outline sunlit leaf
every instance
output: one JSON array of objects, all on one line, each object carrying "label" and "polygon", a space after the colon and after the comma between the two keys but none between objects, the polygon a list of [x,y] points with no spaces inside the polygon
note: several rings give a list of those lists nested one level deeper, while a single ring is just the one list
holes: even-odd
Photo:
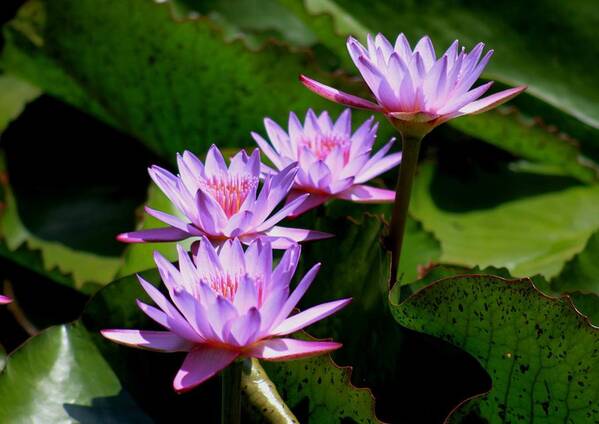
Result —
[{"label": "sunlit leaf", "polygon": [[89,423],[112,422],[127,422],[144,423],[151,422],[123,389],[117,378],[99,352],[80,322],[51,328],[33,338],[9,356],[6,366],[0,375],[0,422],[85,422]]},{"label": "sunlit leaf", "polygon": [[465,415],[480,416],[492,423],[509,422],[555,422],[556,418],[564,422],[593,422],[599,418],[597,407],[599,380],[593,377],[593,371],[599,364],[599,330],[576,311],[568,298],[553,298],[542,294],[529,279],[507,280],[497,276],[452,276],[439,280],[420,290],[402,303],[398,303],[398,288],[390,294],[391,308],[397,321],[408,328],[444,339],[473,355],[489,373],[494,384],[490,392],[464,404],[466,409],[458,409],[451,422],[463,422]]}]

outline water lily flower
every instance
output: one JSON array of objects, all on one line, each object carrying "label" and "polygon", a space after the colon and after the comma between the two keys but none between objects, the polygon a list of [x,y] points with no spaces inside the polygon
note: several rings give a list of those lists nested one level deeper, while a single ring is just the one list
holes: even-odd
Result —
[{"label": "water lily flower", "polygon": [[0,304],[7,304],[12,302],[12,299],[10,297],[2,295],[0,295]]},{"label": "water lily flower", "polygon": [[454,41],[444,54],[437,58],[432,42],[428,36],[421,38],[413,50],[404,34],[400,34],[393,46],[381,33],[373,38],[369,33],[366,47],[352,37],[348,37],[347,46],[352,59],[375,98],[376,103],[338,90],[320,83],[302,75],[300,78],[304,85],[316,93],[330,100],[353,107],[383,112],[392,123],[403,133],[421,138],[436,126],[450,119],[464,115],[482,113],[507,101],[525,90],[526,86],[512,88],[481,98],[493,83],[489,82],[475,88],[471,88],[479,77],[493,54],[493,50],[489,50],[481,59],[485,44],[479,43],[468,53]]},{"label": "water lily flower", "polygon": [[[326,111],[317,116],[311,108],[306,114],[304,126],[292,111],[289,116],[288,132],[284,131],[278,124],[267,117],[264,121],[270,143],[256,133],[251,133],[262,151],[279,171],[298,161],[299,167],[288,201],[292,201],[308,192],[309,196],[293,211],[293,215],[298,215],[333,198],[369,203],[392,202],[395,195],[394,191],[368,186],[365,182],[398,165],[401,160],[401,153],[387,154],[394,142],[393,138],[375,154],[370,156],[376,136],[378,125],[373,118],[367,119],[352,135],[351,112],[347,109],[333,122]],[[264,166],[269,174],[275,172]]]},{"label": "water lily flower", "polygon": [[295,245],[286,250],[278,264],[273,270],[272,245],[262,240],[253,241],[245,251],[238,239],[225,241],[218,252],[206,238],[202,238],[196,254],[191,256],[178,244],[179,269],[155,252],[155,261],[170,298],[166,297],[154,286],[138,276],[140,283],[157,307],[148,305],[138,300],[139,308],[167,331],[123,329],[102,330],[103,336],[115,342],[134,347],[163,352],[187,351],[186,357],[173,382],[174,389],[178,392],[188,391],[213,376],[238,358],[251,357],[274,361],[280,361],[317,355],[337,349],[342,344],[329,341],[308,341],[285,337],[334,313],[348,304],[351,299],[343,299],[321,304],[290,316],[318,272],[320,263],[311,268],[291,292],[290,282],[295,272],[300,254],[300,245]]},{"label": "water lily flower", "polygon": [[176,176],[159,166],[153,166],[148,170],[152,179],[187,220],[148,207],[144,210],[150,215],[167,224],[165,228],[143,230],[121,234],[116,238],[127,243],[139,242],[177,241],[191,237],[205,237],[218,245],[229,239],[238,237],[243,243],[248,243],[257,238],[267,237],[275,248],[286,248],[298,242],[332,237],[330,234],[303,229],[283,227],[276,225],[291,213],[308,195],[302,196],[290,202],[273,214],[275,207],[287,196],[297,173],[297,164],[291,163],[279,172],[266,177],[259,191],[259,183],[261,164],[258,148],[249,156],[243,151],[235,154],[228,168],[219,149],[213,144],[206,155],[205,165],[189,150],[177,156],[179,175]]}]

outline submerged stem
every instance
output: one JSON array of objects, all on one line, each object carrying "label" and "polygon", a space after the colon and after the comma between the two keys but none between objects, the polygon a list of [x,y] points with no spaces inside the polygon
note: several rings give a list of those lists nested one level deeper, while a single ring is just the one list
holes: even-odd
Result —
[{"label": "submerged stem", "polygon": [[221,424],[239,424],[241,421],[241,377],[243,365],[241,361],[235,361],[222,371],[222,392],[221,415]]},{"label": "submerged stem", "polygon": [[390,239],[392,257],[389,287],[392,287],[396,283],[398,276],[397,276],[409,207],[411,191],[418,160],[421,138],[402,135],[402,157],[396,189],[395,203],[393,208],[389,239]]}]

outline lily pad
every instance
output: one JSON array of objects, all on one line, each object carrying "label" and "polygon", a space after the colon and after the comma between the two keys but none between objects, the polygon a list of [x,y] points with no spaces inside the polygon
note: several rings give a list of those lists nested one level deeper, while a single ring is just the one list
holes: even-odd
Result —
[{"label": "lily pad", "polygon": [[599,419],[598,401],[599,383],[592,372],[599,364],[599,329],[592,326],[588,320],[577,312],[568,298],[557,298],[544,295],[528,279],[508,280],[499,277],[479,275],[462,275],[439,280],[425,287],[401,303],[398,303],[398,288],[390,293],[390,305],[395,318],[400,324],[414,330],[444,339],[473,355],[489,373],[493,381],[492,389],[474,400],[466,402],[454,412],[450,422],[462,422],[465,416],[482,417],[491,423],[512,422],[554,422],[558,419],[562,422],[593,422]]},{"label": "lily pad", "polygon": [[32,339],[9,356],[5,367],[0,376],[0,421],[17,423],[34,422],[50,422],[55,423],[78,422],[98,423],[103,422],[117,422],[146,423],[151,422],[122,388],[117,378],[99,352],[81,323],[76,323],[50,328]]},{"label": "lily pad", "polygon": [[9,74],[0,73],[0,91],[3,95],[0,99],[0,135],[13,119],[15,119],[23,110],[26,104],[40,95],[40,90],[26,81]]},{"label": "lily pad", "polygon": [[441,262],[459,264],[467,267],[486,266],[506,267],[512,275],[521,276],[541,274],[547,278],[557,275],[566,261],[582,250],[591,234],[599,228],[599,216],[596,212],[599,208],[599,186],[581,186],[565,178],[514,172],[507,169],[494,172],[473,167],[463,176],[443,174],[431,164],[424,164],[419,170],[413,192],[410,212],[422,223],[424,229],[432,233],[441,243]]}]

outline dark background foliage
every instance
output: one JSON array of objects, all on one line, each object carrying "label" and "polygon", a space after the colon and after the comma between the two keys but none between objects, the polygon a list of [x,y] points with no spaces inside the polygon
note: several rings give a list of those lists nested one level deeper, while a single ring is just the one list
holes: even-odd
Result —
[{"label": "dark background foliage", "polygon": [[[0,7],[2,34],[0,61],[0,291],[16,298],[14,304],[0,308],[0,343],[11,356],[0,378],[0,422],[69,420],[85,422],[173,422],[192,415],[206,423],[217,420],[219,397],[218,378],[186,395],[176,396],[169,385],[182,357],[120,348],[101,339],[97,330],[110,326],[147,327],[133,300],[141,294],[131,274],[152,268],[151,253],[155,247],[173,258],[173,245],[125,247],[114,240],[117,233],[156,222],[143,216],[141,205],[148,202],[161,210],[170,207],[150,183],[145,169],[153,163],[173,168],[175,152],[190,148],[201,157],[212,141],[229,153],[253,146],[249,131],[263,132],[262,117],[270,116],[283,124],[290,109],[303,114],[308,107],[339,113],[341,109],[311,94],[296,81],[301,72],[356,93],[367,94],[345,52],[345,35],[381,31],[391,38],[403,30],[412,42],[428,32],[440,51],[456,37],[470,47],[480,39],[496,50],[485,78],[497,80],[499,86],[527,83],[531,89],[509,105],[480,116],[463,118],[435,130],[425,141],[411,207],[401,287],[387,299],[387,255],[381,243],[391,211],[388,206],[359,206],[337,201],[299,219],[296,225],[333,232],[338,238],[305,246],[301,270],[320,260],[325,265],[300,308],[339,297],[354,296],[352,307],[308,329],[312,336],[343,341],[345,347],[328,357],[288,364],[265,364],[265,368],[301,422],[442,422],[461,401],[494,388],[487,397],[469,403],[450,418],[456,422],[532,422],[534,416],[550,422],[590,422],[597,417],[597,384],[579,377],[597,365],[597,334],[566,299],[548,301],[545,295],[570,295],[578,310],[597,323],[599,199],[597,182],[599,154],[599,81],[596,75],[599,13],[592,0],[508,2],[499,7],[493,2],[450,1],[391,2],[264,0],[209,1],[181,0],[156,4],[149,0],[94,2],[90,0],[9,0]],[[532,378],[533,358],[559,349],[538,332],[569,342],[562,371]],[[533,279],[509,283],[492,277],[458,277],[438,282],[444,277],[474,273]],[[488,329],[509,325],[513,332],[485,338]],[[382,121],[378,144],[394,134],[389,125]],[[396,170],[374,182],[392,188]],[[484,356],[487,346],[499,346],[496,358]],[[398,302],[432,282],[429,287],[399,306]],[[485,300],[496,302],[499,313],[490,312]],[[353,125],[369,115],[356,111]],[[542,378],[552,397],[535,383]],[[501,301],[511,299],[504,317]],[[353,366],[350,382],[348,371],[337,366]],[[569,395],[559,392],[566,383]]]}]

